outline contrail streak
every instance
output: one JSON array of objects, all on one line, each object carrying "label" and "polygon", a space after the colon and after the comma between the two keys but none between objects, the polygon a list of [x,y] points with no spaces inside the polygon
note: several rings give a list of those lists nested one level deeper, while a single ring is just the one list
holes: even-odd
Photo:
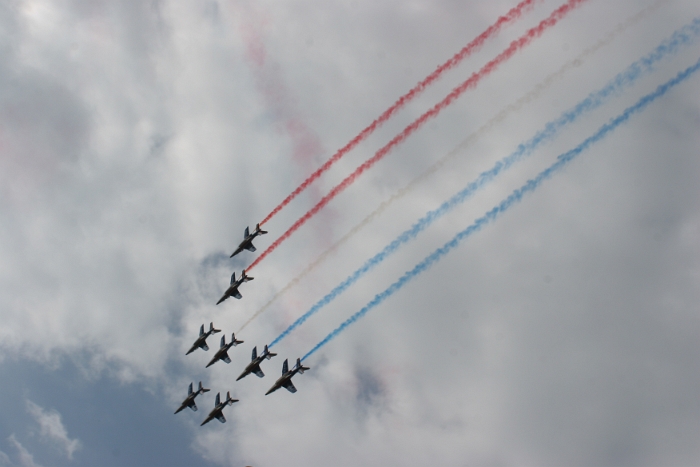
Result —
[{"label": "contrail streak", "polygon": [[372,134],[377,129],[408,103],[420,94],[424,89],[437,80],[447,71],[453,68],[466,58],[476,51],[490,38],[495,35],[506,25],[515,21],[521,17],[524,12],[534,5],[535,0],[523,0],[515,7],[510,10],[506,15],[499,17],[497,21],[463,48],[446,62],[441,65],[427,77],[402,96],[367,127],[336,153],[309,177],[266,216],[260,223],[262,225],[268,221],[288,204],[346,154]]},{"label": "contrail streak", "polygon": [[447,162],[460,153],[498,124],[505,120],[510,114],[519,110],[525,105],[538,97],[554,83],[572,69],[581,66],[587,58],[612,41],[630,27],[636,24],[663,4],[670,0],[659,0],[620,24],[604,38],[583,52],[579,56],[563,65],[560,69],[550,75],[514,103],[501,110],[497,115],[468,137],[461,143],[406,186],[381,203],[376,210],[367,216],[334,244],[319,256],[285,286],[277,292],[241,326],[237,332],[240,332],[265,311],[279,298],[294,287],[328,257],[342,246],[351,238],[384,212],[389,206],[414,190],[417,186],[444,166]]},{"label": "contrail streak", "polygon": [[383,147],[372,157],[359,166],[354,172],[337,185],[310,210],[299,219],[280,237],[269,246],[247,269],[251,270],[271,252],[340,193],[349,186],[362,174],[385,156],[395,147],[406,139],[430,119],[436,117],[441,111],[452,103],[467,90],[475,87],[486,76],[493,72],[496,68],[547,30],[555,25],[571,11],[587,0],[568,0],[565,4],[556,9],[549,17],[545,19],[518,39],[512,42],[509,47],[468,79],[454,89],[440,102],[408,126]]},{"label": "contrail streak", "polygon": [[622,124],[629,120],[631,116],[642,111],[650,104],[674,87],[687,79],[700,69],[700,59],[695,64],[677,74],[674,78],[661,85],[653,92],[642,97],[638,102],[604,125],[595,133],[573,149],[558,156],[557,161],[525,184],[516,190],[499,204],[492,209],[431,254],[382,292],[378,294],[366,305],[329,334],[302,357],[303,361],[336,337],[348,327],[403,287],[414,278],[428,269],[456,247],[464,240],[506,211],[521,200],[526,193],[535,191],[542,183],[564,167],[592,145],[602,139]]},{"label": "contrail streak", "polygon": [[654,51],[631,64],[627,69],[617,75],[603,88],[590,94],[586,98],[554,120],[549,122],[529,140],[520,144],[514,152],[499,161],[490,169],[482,173],[465,187],[436,209],[428,212],[409,229],[402,233],[381,251],[367,261],[358,269],[315,304],[276,338],[270,345],[271,348],[311,316],[327,305],[368,272],[395,252],[404,244],[413,239],[434,222],[465,201],[473,194],[524,157],[529,156],[542,144],[553,139],[562,129],[576,121],[580,116],[601,106],[610,98],[622,91],[625,87],[633,85],[645,73],[652,71],[655,64],[663,58],[678,51],[684,45],[690,44],[700,33],[700,17],[672,34],[670,38],[662,42]]}]

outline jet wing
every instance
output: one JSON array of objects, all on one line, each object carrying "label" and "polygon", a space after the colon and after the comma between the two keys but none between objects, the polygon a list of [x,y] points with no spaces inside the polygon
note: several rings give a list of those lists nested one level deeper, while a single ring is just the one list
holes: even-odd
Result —
[{"label": "jet wing", "polygon": [[225,423],[226,421],[225,417],[224,417],[223,413],[219,412],[215,417],[216,419],[222,423]]},{"label": "jet wing", "polygon": [[222,360],[227,363],[227,364],[231,362],[231,360],[226,352],[225,352],[221,358],[221,360]]},{"label": "jet wing", "polygon": [[283,383],[283,387],[285,387],[288,391],[292,393],[296,393],[297,391],[291,380],[288,380]]},{"label": "jet wing", "polygon": [[260,378],[264,377],[264,373],[262,371],[259,366],[251,371]]},{"label": "jet wing", "polygon": [[256,250],[256,249],[251,243],[250,245],[245,247],[245,249],[251,252],[255,252]]},{"label": "jet wing", "polygon": [[237,299],[241,299],[242,297],[242,296],[239,291],[237,291],[232,295]]},{"label": "jet wing", "polygon": [[198,346],[205,351],[208,351],[209,349],[209,348],[206,342],[203,342]]},{"label": "jet wing", "polygon": [[192,402],[189,406],[189,407],[191,410],[196,412],[198,409],[194,401],[192,401]]}]

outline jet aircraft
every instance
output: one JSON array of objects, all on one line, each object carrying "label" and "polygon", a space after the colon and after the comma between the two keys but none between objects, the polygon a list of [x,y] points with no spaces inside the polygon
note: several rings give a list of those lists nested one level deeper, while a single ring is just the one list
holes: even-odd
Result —
[{"label": "jet aircraft", "polygon": [[231,405],[235,402],[238,402],[238,399],[232,399],[229,392],[227,392],[227,399],[223,402],[221,402],[220,397],[220,393],[217,393],[214,409],[210,412],[206,419],[202,422],[200,426],[204,425],[215,418],[221,422],[221,423],[225,423],[226,421],[222,411],[227,405]]},{"label": "jet aircraft", "polygon": [[213,334],[220,332],[221,330],[213,328],[213,322],[211,322],[209,330],[205,334],[204,329],[203,323],[200,328],[199,336],[191,347],[186,354],[187,355],[199,348],[203,349],[203,350],[208,352],[209,348],[206,342],[206,338]]},{"label": "jet aircraft", "polygon": [[193,392],[193,383],[190,383],[188,390],[188,395],[181,405],[174,413],[176,414],[188,407],[193,411],[197,411],[197,407],[195,403],[195,398],[200,394],[210,391],[210,389],[204,388],[200,380],[198,390],[195,392]]},{"label": "jet aircraft", "polygon": [[265,359],[270,359],[278,354],[269,352],[267,344],[264,346],[264,351],[263,351],[260,356],[257,356],[257,350],[255,346],[252,352],[252,357],[251,361],[236,381],[241,379],[251,373],[257,374],[256,375],[261,378],[264,377],[264,374],[260,368],[260,363]]},{"label": "jet aircraft", "polygon": [[245,341],[236,340],[234,332],[232,335],[231,342],[228,344],[225,343],[225,336],[222,336],[219,349],[216,353],[212,359],[206,366],[207,368],[212,365],[217,361],[222,360],[227,363],[227,364],[231,362],[227,352],[232,347],[244,342]]},{"label": "jet aircraft", "polygon": [[249,229],[247,226],[244,233],[244,239],[239,245],[237,249],[231,254],[231,258],[244,250],[244,249],[255,253],[256,249],[252,243],[253,239],[257,236],[269,233],[260,229],[260,225],[256,223],[256,230],[251,234],[249,233]]},{"label": "jet aircraft", "polygon": [[298,372],[303,374],[305,371],[310,369],[309,367],[305,367],[301,365],[300,357],[298,358],[295,366],[292,370],[288,370],[288,361],[285,359],[282,370],[282,375],[275,383],[265,395],[267,395],[275,391],[281,387],[285,388],[292,393],[298,392],[290,379]]},{"label": "jet aircraft", "polygon": [[243,298],[238,289],[243,283],[249,281],[254,280],[254,277],[246,276],[245,269],[242,272],[240,279],[236,280],[235,276],[235,272],[231,275],[230,287],[226,290],[224,294],[216,304],[218,305],[229,297],[232,296],[238,299]]}]

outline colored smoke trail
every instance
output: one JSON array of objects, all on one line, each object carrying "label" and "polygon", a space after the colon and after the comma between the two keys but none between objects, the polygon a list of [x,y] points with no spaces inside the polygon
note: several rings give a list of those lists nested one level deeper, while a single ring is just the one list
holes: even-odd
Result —
[{"label": "colored smoke trail", "polygon": [[[301,117],[296,107],[294,98],[284,81],[279,64],[275,63],[268,53],[266,47],[263,34],[264,27],[268,21],[257,12],[254,5],[242,4],[235,7],[235,14],[241,18],[240,28],[241,36],[245,45],[245,56],[250,65],[258,91],[263,98],[266,109],[273,118],[275,129],[290,139],[293,159],[304,172],[308,172],[315,166],[314,159],[324,151],[319,138],[306,124]],[[312,199],[317,200],[322,196],[320,190],[315,190]]]},{"label": "colored smoke trail", "polygon": [[606,86],[590,94],[586,98],[554,120],[549,122],[528,141],[520,144],[514,152],[496,163],[492,168],[482,173],[464,188],[434,210],[430,211],[410,228],[402,233],[380,252],[367,261],[358,269],[315,304],[268,345],[272,347],[312,316],[335,299],[339,295],[376,266],[386,259],[403,245],[413,239],[434,222],[465,201],[478,190],[523,158],[531,154],[542,144],[553,139],[562,129],[573,123],[584,114],[601,106],[610,98],[622,91],[625,87],[633,85],[645,73],[652,71],[655,64],[668,55],[676,53],[682,46],[689,45],[700,33],[700,17],[672,34],[670,38],[662,42],[654,51],[630,65],[627,69],[615,76]]},{"label": "colored smoke trail", "polygon": [[468,79],[450,92],[444,99],[408,126],[383,147],[372,157],[359,166],[354,172],[337,185],[310,210],[299,219],[280,237],[273,242],[247,269],[251,270],[271,252],[275,249],[340,193],[349,186],[362,174],[385,156],[395,147],[404,141],[412,134],[432,118],[436,117],[440,112],[452,103],[467,90],[475,87],[485,77],[492,73],[500,65],[556,24],[575,8],[588,0],[568,0],[565,4],[556,9],[549,17],[543,20],[535,27],[531,29],[518,39],[512,42],[510,46]]},{"label": "colored smoke trail", "polygon": [[378,305],[402,288],[415,277],[428,269],[461,243],[465,239],[499,216],[521,200],[526,193],[535,191],[542,183],[564,167],[592,145],[602,139],[622,124],[629,120],[631,116],[642,111],[650,104],[674,87],[687,79],[700,69],[700,59],[695,64],[682,71],[675,77],[658,87],[655,91],[642,97],[638,102],[604,125],[593,135],[589,137],[575,148],[558,156],[557,161],[521,187],[516,190],[499,204],[464,230],[460,232],[451,240],[428,256],[372,300],[360,310],[354,314],[328,335],[301,358],[303,361],[336,337],[349,326],[361,318]]},{"label": "colored smoke trail", "polygon": [[416,97],[428,86],[437,80],[447,71],[455,67],[463,60],[479,49],[488,39],[495,35],[506,25],[519,19],[528,8],[533,6],[535,0],[523,0],[515,7],[510,10],[506,15],[499,17],[497,21],[463,48],[451,58],[440,66],[427,77],[402,96],[367,127],[336,153],[318,169],[313,173],[269,214],[259,223],[263,225],[287,205],[347,153],[368,137],[399,110]]},{"label": "colored smoke trail", "polygon": [[320,255],[286,285],[276,293],[243,324],[237,332],[240,332],[265,311],[279,298],[294,287],[328,257],[346,243],[351,238],[383,213],[389,206],[409,193],[421,183],[440,169],[450,160],[468,147],[486,133],[506,119],[510,114],[520,110],[523,106],[537,98],[555,82],[562,77],[570,70],[581,66],[587,58],[612,41],[630,27],[636,24],[663,4],[670,0],[659,0],[620,24],[604,38],[561,67],[558,71],[551,74],[538,84],[529,92],[512,104],[503,109],[494,117],[467,138],[454,149],[444,156],[418,177],[413,180],[406,186],[381,203],[377,208],[329,248]]}]

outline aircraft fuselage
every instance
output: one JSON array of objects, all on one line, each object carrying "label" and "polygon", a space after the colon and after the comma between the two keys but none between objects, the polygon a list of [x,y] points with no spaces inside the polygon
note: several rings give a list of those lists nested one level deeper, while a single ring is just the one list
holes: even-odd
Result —
[{"label": "aircraft fuselage", "polygon": [[210,413],[200,426],[204,425],[215,418],[217,418],[217,415],[222,415],[223,407],[224,409],[225,404],[218,406],[210,412]]},{"label": "aircraft fuselage", "polygon": [[175,411],[175,415],[184,409],[184,408],[188,407],[194,411],[197,411],[197,407],[195,401],[196,397],[199,395],[209,391],[209,389],[203,387],[200,381],[199,388],[196,392],[192,390],[192,384],[190,384],[187,397],[182,403],[180,407]]},{"label": "aircraft fuselage", "polygon": [[242,373],[237,379],[237,381],[241,379],[251,373],[255,374],[260,378],[264,377],[264,374],[260,368],[260,364],[261,364],[263,360],[268,359],[268,360],[277,355],[276,353],[269,352],[269,351],[266,345],[264,351],[258,356],[255,348],[253,349],[251,361],[246,367]]},{"label": "aircraft fuselage", "polygon": [[189,354],[196,350],[198,348],[203,348],[205,351],[206,344],[206,338],[210,336],[212,334],[208,332],[204,334],[199,336],[196,340],[192,346],[188,351],[187,354]]},{"label": "aircraft fuselage", "polygon": [[302,367],[300,359],[297,359],[297,364],[290,370],[288,370],[288,365],[287,360],[284,361],[283,366],[283,373],[281,377],[279,377],[275,383],[265,395],[267,395],[273,392],[282,387],[286,388],[289,392],[293,393],[298,392],[291,380],[293,376],[299,373],[304,373],[304,371],[311,369],[303,366]]},{"label": "aircraft fuselage", "polygon": [[238,399],[234,399],[230,398],[230,394],[228,392],[227,397],[225,401],[221,402],[219,394],[217,394],[214,408],[200,425],[201,427],[216,417],[221,423],[225,423],[226,420],[223,414],[223,410],[227,405],[231,405],[235,402],[238,402]]},{"label": "aircraft fuselage", "polygon": [[192,408],[193,406],[196,407],[195,403],[195,399],[198,394],[199,393],[193,393],[189,395],[188,395],[186,399],[182,402],[181,406],[176,410],[175,414],[176,414],[188,407]]},{"label": "aircraft fuselage", "polygon": [[237,249],[232,253],[230,257],[232,257],[236,255],[244,250],[255,252],[256,249],[252,242],[258,235],[262,235],[268,232],[261,230],[258,223],[255,230],[252,234],[249,233],[249,229],[247,226],[244,233],[244,239],[239,245]]},{"label": "aircraft fuselage", "polygon": [[260,364],[264,359],[264,357],[258,357],[247,365],[243,372],[237,379],[237,381],[241,379],[249,374],[254,373],[262,373],[260,368]]},{"label": "aircraft fuselage", "polygon": [[219,349],[216,353],[212,359],[207,365],[206,367],[208,367],[220,360],[224,360],[228,359],[228,355],[227,353],[230,348],[230,347],[234,344],[230,343]]}]

